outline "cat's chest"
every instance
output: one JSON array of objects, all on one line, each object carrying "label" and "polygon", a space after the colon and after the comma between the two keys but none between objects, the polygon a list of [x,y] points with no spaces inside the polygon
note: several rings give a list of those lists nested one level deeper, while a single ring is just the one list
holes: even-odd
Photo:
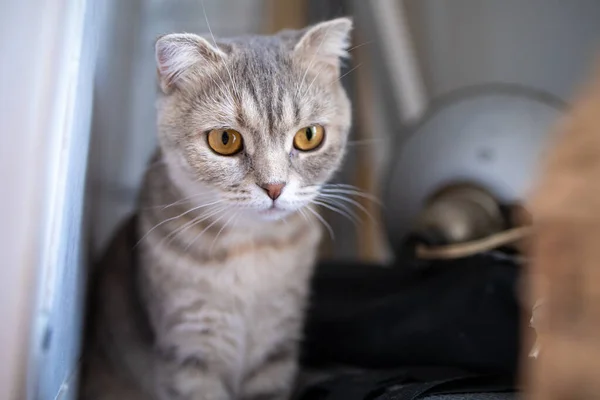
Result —
[{"label": "cat's chest", "polygon": [[265,261],[262,278],[257,276],[257,284],[253,289],[253,293],[246,297],[240,312],[244,322],[246,357],[245,363],[247,368],[253,368],[261,364],[272,350],[285,345],[291,341],[295,343],[299,336],[302,325],[304,312],[310,288],[310,280],[314,266],[316,249],[305,249],[305,251],[291,252],[285,256],[286,260]]},{"label": "cat's chest", "polygon": [[250,325],[255,325],[259,321],[275,320],[288,313],[293,312],[298,308],[298,302],[307,295],[309,282],[314,266],[317,247],[308,241],[307,243],[296,243],[285,248],[270,248],[251,253],[240,259],[233,261],[230,270],[231,276],[228,280],[233,286],[226,285],[220,288],[223,294],[228,293],[237,304],[240,312]]},{"label": "cat's chest", "polygon": [[286,248],[271,249],[262,253],[256,252],[246,260],[247,264],[241,263],[236,267],[240,283],[239,290],[236,294],[240,316],[243,320],[247,353],[247,363],[251,365],[259,363],[273,347],[284,341],[297,336],[302,324],[302,318],[309,291],[310,280],[315,262],[318,240],[308,238],[305,242],[300,241],[293,246]]}]

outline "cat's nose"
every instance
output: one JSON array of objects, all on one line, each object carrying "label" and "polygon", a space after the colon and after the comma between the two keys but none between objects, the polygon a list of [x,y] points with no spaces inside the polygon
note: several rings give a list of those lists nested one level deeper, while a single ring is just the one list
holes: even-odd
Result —
[{"label": "cat's nose", "polygon": [[284,183],[271,183],[269,184],[260,185],[266,192],[271,199],[275,200],[280,196],[282,191],[286,184]]}]

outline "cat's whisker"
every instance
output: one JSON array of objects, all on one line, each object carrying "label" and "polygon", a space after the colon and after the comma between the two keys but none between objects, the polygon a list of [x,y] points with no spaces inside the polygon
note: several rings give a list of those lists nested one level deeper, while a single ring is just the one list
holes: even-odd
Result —
[{"label": "cat's whisker", "polygon": [[222,219],[225,215],[222,215],[216,219],[211,223],[204,228],[199,234],[195,236],[193,240],[184,248],[184,252],[187,252],[192,245],[209,229]]},{"label": "cat's whisker", "polygon": [[340,204],[332,204],[324,201],[314,200],[310,203],[324,207],[328,209],[345,217],[350,220],[356,227],[360,221],[355,214],[350,212],[350,210],[346,210],[342,209]]},{"label": "cat's whisker", "polygon": [[162,204],[144,207],[141,209],[146,210],[153,210],[158,209],[165,210],[168,208],[186,203],[186,202],[190,202],[193,198],[198,197],[204,198],[199,194],[195,196],[191,196],[187,198],[180,199],[168,204]]},{"label": "cat's whisker", "polygon": [[351,189],[344,189],[326,188],[321,189],[321,193],[326,194],[333,194],[348,195],[360,197],[369,200],[378,205],[381,205],[381,201],[377,197],[373,195],[359,190]]},{"label": "cat's whisker", "polygon": [[181,234],[185,231],[205,221],[223,211],[228,207],[226,206],[215,206],[210,209],[206,210],[206,212],[199,216],[186,223],[180,227],[166,235],[164,239],[169,239],[167,242],[167,248],[176,237]]},{"label": "cat's whisker", "polygon": [[375,41],[371,40],[370,41],[364,42],[360,44],[354,46],[348,49],[347,52],[350,52],[356,49],[366,45],[372,44]]},{"label": "cat's whisker", "polygon": [[311,223],[311,225],[314,225],[314,221],[313,221],[310,219],[309,218],[302,208],[301,207],[298,211],[304,218],[307,222]]},{"label": "cat's whisker", "polygon": [[[219,49],[219,46],[217,45],[217,41],[210,26],[210,22],[208,22],[208,16],[206,13],[206,9],[204,6],[204,0],[200,0],[200,3],[202,7],[202,11],[204,14],[204,19],[206,22],[206,27],[207,27],[211,37],[214,45],[216,49]],[[232,90],[236,91],[236,86],[232,75],[226,62],[223,59],[223,65],[227,71],[228,76],[229,74],[229,79],[231,79],[232,89]],[[240,98],[241,100],[241,98],[238,92],[237,94]]]},{"label": "cat's whisker", "polygon": [[322,71],[327,67],[325,66],[319,70],[307,88],[303,93],[301,97],[303,98],[307,97],[306,96],[309,92],[312,86],[319,76]]},{"label": "cat's whisker", "polygon": [[[201,0],[201,5],[207,26],[208,29],[212,39],[214,45],[216,49],[219,49],[214,35],[211,28],[206,11],[204,3],[204,0]],[[241,101],[241,97],[240,94],[237,89],[237,87],[230,70],[225,60],[224,59],[222,63],[225,68],[230,78],[232,86],[232,89]]]},{"label": "cat's whisker", "polygon": [[210,194],[206,193],[196,193],[198,194],[191,195],[169,204],[162,206],[154,206],[157,207],[162,207],[163,210],[166,210],[168,208],[185,203],[197,198],[208,198],[212,197]]},{"label": "cat's whisker", "polygon": [[174,217],[168,218],[160,222],[153,227],[141,237],[137,243],[132,247],[135,248],[151,233],[156,229],[166,223],[173,221],[182,217],[194,211],[213,205],[223,202],[223,200],[219,200],[214,202],[197,206],[190,209]]},{"label": "cat's whisker", "polygon": [[320,186],[319,190],[323,188],[330,189],[335,189],[340,188],[358,191],[358,192],[365,193],[360,187],[354,185],[343,183],[325,183]]},{"label": "cat's whisker", "polygon": [[211,80],[219,90],[217,94],[221,96],[222,97],[226,96],[228,93],[228,92],[225,87],[225,82],[219,77],[222,84],[219,84],[212,75],[210,78]]},{"label": "cat's whisker", "polygon": [[354,67],[331,82],[328,84],[331,85],[335,83],[351,73],[362,65],[362,63],[359,63]]},{"label": "cat's whisker", "polygon": [[312,207],[306,207],[306,210],[310,211],[325,227],[327,230],[332,240],[335,240],[335,237],[333,229],[329,223],[316,211],[311,208]]},{"label": "cat's whisker", "polygon": [[239,211],[236,211],[223,225],[214,238],[209,249],[209,254],[211,254],[212,256],[213,250],[213,249],[219,237],[224,230],[231,221],[238,215]]},{"label": "cat's whisker", "polygon": [[377,223],[375,219],[372,215],[363,205],[356,201],[346,196],[333,194],[321,193],[320,197],[323,198],[336,199],[349,203],[353,205],[365,213],[373,223]]},{"label": "cat's whisker", "polygon": [[357,186],[345,183],[325,183],[320,186],[322,187],[343,187],[355,189],[359,190],[361,189]]}]

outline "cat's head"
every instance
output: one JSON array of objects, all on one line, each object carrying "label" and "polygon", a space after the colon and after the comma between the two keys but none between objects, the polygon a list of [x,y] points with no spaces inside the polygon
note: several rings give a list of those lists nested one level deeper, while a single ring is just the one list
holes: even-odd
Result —
[{"label": "cat's head", "polygon": [[158,104],[158,128],[160,145],[172,180],[187,197],[206,192],[210,194],[210,200],[237,210],[242,214],[270,219],[279,219],[309,204],[318,194],[318,190],[341,165],[351,121],[350,103],[340,81],[340,62],[347,54],[352,21],[346,18],[339,18],[298,31],[285,31],[273,36],[253,36],[224,40],[207,39],[193,34],[172,34],[161,37],[156,44],[156,56],[161,94]]}]

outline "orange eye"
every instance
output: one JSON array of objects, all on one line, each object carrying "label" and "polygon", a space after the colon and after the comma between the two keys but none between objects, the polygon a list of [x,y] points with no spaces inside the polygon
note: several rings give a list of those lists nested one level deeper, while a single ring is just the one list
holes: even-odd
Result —
[{"label": "orange eye", "polygon": [[310,151],[316,149],[322,142],[324,138],[324,128],[320,125],[311,125],[300,130],[295,134],[294,139],[294,147],[299,150],[304,151]]},{"label": "orange eye", "polygon": [[241,151],[243,147],[243,139],[240,133],[232,129],[217,129],[209,131],[208,135],[208,143],[210,148],[218,154],[225,156],[233,155]]}]

